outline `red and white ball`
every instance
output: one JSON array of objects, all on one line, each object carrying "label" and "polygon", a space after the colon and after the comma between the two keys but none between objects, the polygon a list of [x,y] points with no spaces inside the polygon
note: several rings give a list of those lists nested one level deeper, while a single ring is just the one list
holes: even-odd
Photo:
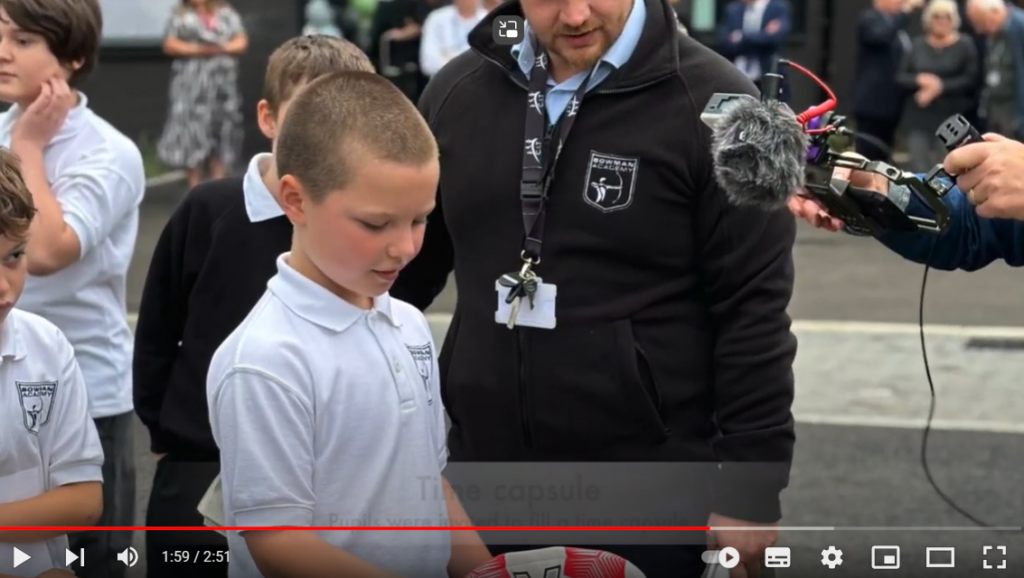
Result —
[{"label": "red and white ball", "polygon": [[606,551],[571,547],[550,547],[547,548],[502,554],[473,571],[465,578],[645,578],[642,572],[626,559]]}]

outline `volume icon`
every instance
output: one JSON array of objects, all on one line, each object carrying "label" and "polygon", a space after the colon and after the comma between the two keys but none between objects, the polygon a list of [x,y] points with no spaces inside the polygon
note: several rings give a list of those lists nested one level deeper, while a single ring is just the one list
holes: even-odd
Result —
[{"label": "volume icon", "polygon": [[133,567],[137,564],[138,560],[138,553],[134,548],[130,547],[117,555],[117,559],[124,564],[129,567]]}]

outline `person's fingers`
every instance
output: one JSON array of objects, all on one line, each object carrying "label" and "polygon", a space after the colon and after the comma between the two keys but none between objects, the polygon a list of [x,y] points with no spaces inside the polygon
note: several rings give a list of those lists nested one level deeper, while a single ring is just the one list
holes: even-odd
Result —
[{"label": "person's fingers", "polygon": [[944,159],[943,166],[947,173],[954,175],[959,175],[982,164],[989,156],[993,150],[993,143],[972,143],[951,151]]},{"label": "person's fingers", "polygon": [[[971,195],[973,190],[977,188],[983,177],[983,172],[979,166],[978,168],[970,169],[957,176],[956,180],[956,184],[965,195]],[[983,201],[983,199],[977,199],[977,201],[972,200],[972,204]]]},{"label": "person's fingers", "polygon": [[986,133],[982,138],[987,142],[1001,142],[1011,140],[997,133]]}]

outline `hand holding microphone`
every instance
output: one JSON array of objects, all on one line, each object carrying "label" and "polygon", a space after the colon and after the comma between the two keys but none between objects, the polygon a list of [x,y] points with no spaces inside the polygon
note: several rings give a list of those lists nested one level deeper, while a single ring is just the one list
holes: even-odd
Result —
[{"label": "hand holding microphone", "polygon": [[976,208],[977,214],[982,217],[992,219],[998,218],[1024,220],[1024,144],[995,134],[985,134],[983,142],[966,145],[949,153],[943,164],[948,174],[957,175],[956,182],[961,191]]},{"label": "hand holding microphone", "polygon": [[[787,205],[792,214],[818,228],[836,232],[840,231],[845,225],[842,221],[828,214],[826,210],[815,200],[801,195],[795,195],[789,198]],[[870,191],[884,195],[888,194],[889,181],[883,176],[876,173],[861,171],[856,171],[843,167],[838,167],[833,170],[832,177],[836,179],[841,179],[849,182],[851,187]],[[851,152],[842,154],[844,157],[867,160],[863,155]]]}]

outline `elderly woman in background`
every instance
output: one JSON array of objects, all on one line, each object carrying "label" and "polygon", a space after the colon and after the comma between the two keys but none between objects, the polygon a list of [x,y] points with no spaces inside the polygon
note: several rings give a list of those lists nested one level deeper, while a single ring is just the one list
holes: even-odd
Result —
[{"label": "elderly woman in background", "polygon": [[174,58],[170,88],[170,109],[157,151],[162,162],[169,167],[187,169],[190,188],[199,183],[207,167],[212,178],[222,178],[240,155],[242,136],[241,98],[238,87],[238,68],[237,57],[247,49],[248,39],[239,14],[224,0],[182,0],[181,5],[172,16],[163,47],[164,52]]},{"label": "elderly woman in background", "polygon": [[916,172],[926,172],[943,159],[946,153],[935,134],[941,123],[951,115],[966,113],[972,105],[972,98],[979,81],[979,70],[976,46],[970,38],[959,33],[961,20],[957,4],[954,0],[931,0],[924,9],[922,16],[925,33],[914,40],[911,50],[904,57],[897,78],[899,84],[915,94],[907,101],[903,115],[903,128],[910,159],[908,170]]}]

